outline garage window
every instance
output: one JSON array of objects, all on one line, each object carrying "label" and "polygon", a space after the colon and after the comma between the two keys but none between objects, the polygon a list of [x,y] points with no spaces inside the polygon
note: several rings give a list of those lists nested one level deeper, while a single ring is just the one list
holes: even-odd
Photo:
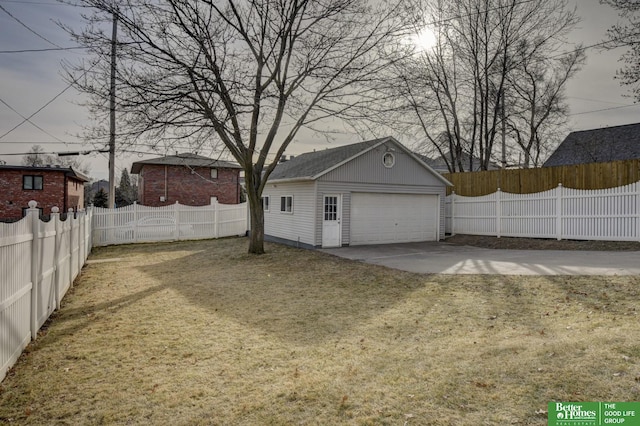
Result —
[{"label": "garage window", "polygon": [[263,196],[262,199],[263,211],[265,212],[269,212],[270,210],[270,197],[268,196]]},{"label": "garage window", "polygon": [[293,196],[289,195],[290,196],[283,196],[280,198],[281,202],[280,211],[286,213],[293,213]]}]

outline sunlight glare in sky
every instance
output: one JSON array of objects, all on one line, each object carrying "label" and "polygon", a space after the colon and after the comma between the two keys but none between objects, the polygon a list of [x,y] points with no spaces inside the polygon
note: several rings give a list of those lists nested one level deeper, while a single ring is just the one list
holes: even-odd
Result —
[{"label": "sunlight glare in sky", "polygon": [[421,29],[417,34],[413,36],[413,42],[419,50],[425,51],[429,50],[435,46],[437,42],[437,39],[435,34],[430,28],[426,27]]}]

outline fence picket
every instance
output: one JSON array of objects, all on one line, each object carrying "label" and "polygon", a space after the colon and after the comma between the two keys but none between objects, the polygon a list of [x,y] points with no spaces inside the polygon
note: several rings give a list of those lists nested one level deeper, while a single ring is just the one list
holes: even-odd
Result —
[{"label": "fence picket", "polygon": [[[454,194],[446,197],[446,232],[453,234],[458,233],[515,237],[596,240],[640,241],[640,181],[626,186],[599,190],[581,190],[566,188],[560,183],[556,189],[532,194],[515,194],[499,191],[492,194],[476,197],[467,197]],[[489,220],[496,224],[494,229],[487,225]]]},{"label": "fence picket", "polygon": [[85,230],[73,232],[73,219],[70,214],[66,221],[61,221],[57,207],[53,207],[50,223],[44,222],[40,220],[36,201],[31,201],[26,217],[16,223],[6,224],[0,223],[0,261],[3,266],[0,270],[0,347],[0,381],[4,378],[8,370],[16,361],[30,340],[36,339],[38,330],[55,309],[59,309],[61,300],[74,277],[71,267],[74,249],[78,256],[77,263],[81,269],[91,248],[91,239],[86,236],[92,220],[92,212],[81,212],[75,222],[76,228]]},{"label": "fence picket", "polygon": [[177,203],[169,206],[159,207],[153,207],[143,206],[135,203],[131,206],[114,209],[94,208],[94,225],[92,231],[93,246],[103,246],[115,244],[214,238],[238,235],[244,235],[246,231],[247,215],[247,203],[230,205],[220,204],[213,199],[211,205],[203,206],[186,206]]}]

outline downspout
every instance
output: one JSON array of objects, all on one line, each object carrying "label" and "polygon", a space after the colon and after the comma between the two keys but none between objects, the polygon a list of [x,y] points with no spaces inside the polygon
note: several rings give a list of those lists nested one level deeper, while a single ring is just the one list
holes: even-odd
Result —
[{"label": "downspout", "polygon": [[63,199],[63,212],[66,213],[68,212],[68,201],[67,203],[68,195],[68,175],[65,173],[63,174],[64,178]]},{"label": "downspout", "polygon": [[169,166],[165,165],[165,170],[164,189],[164,202],[167,203],[168,203],[168,167]]}]

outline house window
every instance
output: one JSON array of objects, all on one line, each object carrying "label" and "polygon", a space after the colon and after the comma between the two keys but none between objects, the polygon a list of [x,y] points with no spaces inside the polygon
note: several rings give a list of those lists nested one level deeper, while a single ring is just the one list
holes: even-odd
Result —
[{"label": "house window", "polygon": [[211,168],[211,170],[210,175],[211,179],[217,179],[218,177],[218,170],[215,168]]},{"label": "house window", "polygon": [[395,162],[395,156],[390,152],[386,152],[383,156],[383,163],[386,168],[390,168],[394,166]]},{"label": "house window", "polygon": [[23,175],[23,190],[43,190],[43,176],[29,175]]},{"label": "house window", "polygon": [[281,202],[280,211],[283,212],[288,213],[292,213],[293,211],[293,196],[282,196],[281,198]]},{"label": "house window", "polygon": [[265,212],[269,212],[270,210],[270,197],[268,196],[263,196],[262,199],[263,211]]}]

